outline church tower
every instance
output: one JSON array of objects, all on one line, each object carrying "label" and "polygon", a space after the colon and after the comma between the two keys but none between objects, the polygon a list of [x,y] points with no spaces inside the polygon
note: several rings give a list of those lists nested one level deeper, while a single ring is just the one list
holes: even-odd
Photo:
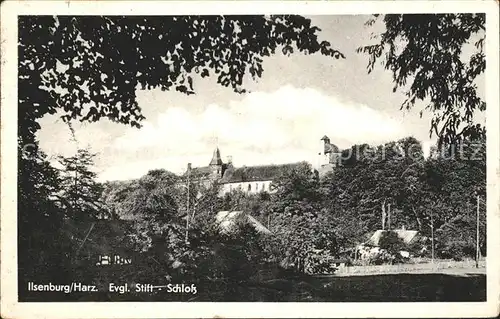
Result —
[{"label": "church tower", "polygon": [[218,147],[217,146],[215,150],[214,150],[212,158],[209,164],[210,170],[211,170],[211,174],[213,179],[218,179],[222,177],[223,171],[223,163],[221,158],[220,151]]},{"label": "church tower", "polygon": [[318,154],[320,157],[319,163],[319,167],[321,167],[328,164],[329,162],[329,154],[327,150],[327,145],[331,144],[330,143],[330,139],[325,135],[324,137],[319,140],[323,142],[321,145],[321,150]]},{"label": "church tower", "polygon": [[334,167],[340,166],[341,152],[339,148],[334,144],[331,143],[329,137],[325,135],[321,140],[322,140],[324,145],[323,150],[323,154],[325,159],[325,163],[323,164],[329,164],[333,166]]},{"label": "church tower", "polygon": [[321,140],[323,143],[322,151],[319,153],[320,157],[320,163],[318,171],[320,176],[324,176],[328,172],[332,171],[336,167],[340,165],[341,154],[340,150],[336,145],[331,143],[329,137],[325,135]]}]

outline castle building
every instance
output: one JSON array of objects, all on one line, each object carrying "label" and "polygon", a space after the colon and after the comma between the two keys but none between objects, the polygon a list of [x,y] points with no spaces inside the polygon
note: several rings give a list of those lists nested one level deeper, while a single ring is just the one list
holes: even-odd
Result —
[{"label": "castle building", "polygon": [[[300,165],[300,162],[287,164],[250,166],[234,167],[231,155],[224,164],[222,160],[220,150],[216,146],[208,166],[193,168],[190,162],[188,163],[187,170],[184,175],[189,177],[192,182],[198,182],[207,187],[216,182],[221,185],[221,196],[234,190],[240,190],[247,193],[274,192],[273,180],[284,172]],[[322,176],[336,167],[340,165],[340,150],[336,145],[332,144],[326,135],[321,139],[323,142],[323,151],[319,153],[320,157],[320,164],[317,169],[320,176]]]},{"label": "castle building", "polygon": [[228,166],[232,164],[223,162],[221,158],[220,151],[217,146],[213,153],[212,158],[208,166],[192,168],[191,163],[188,163],[187,170],[185,175],[189,175],[191,181],[195,181],[200,182],[206,186],[208,186],[212,183],[220,180]]}]

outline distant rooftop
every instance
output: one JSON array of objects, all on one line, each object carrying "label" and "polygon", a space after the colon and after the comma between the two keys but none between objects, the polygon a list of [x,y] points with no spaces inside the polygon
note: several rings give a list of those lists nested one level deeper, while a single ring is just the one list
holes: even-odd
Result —
[{"label": "distant rooftop", "polygon": [[226,170],[222,179],[220,183],[252,182],[250,181],[265,181],[274,179],[277,176],[292,168],[296,167],[301,163],[289,163],[291,164],[272,165],[250,166],[246,167],[246,166],[237,168],[231,167]]},{"label": "distant rooftop", "polygon": [[[414,230],[410,230],[398,229],[396,230],[391,230],[391,231],[396,233],[400,239],[402,239],[405,244],[409,244],[413,242],[418,239],[418,231]],[[380,240],[381,237],[383,233],[388,232],[387,230],[376,230],[367,242],[367,244],[370,244],[375,246],[379,246]]]},{"label": "distant rooftop", "polygon": [[247,214],[242,211],[219,211],[216,216],[216,221],[224,232],[229,232],[233,231],[235,226],[236,226],[238,221],[242,221],[251,225],[260,233],[265,234],[271,234],[271,231],[263,225],[253,217]]},{"label": "distant rooftop", "polygon": [[203,167],[195,167],[190,169],[190,174],[192,178],[199,177],[205,177],[211,174],[212,171],[210,167],[209,166],[205,166]]}]

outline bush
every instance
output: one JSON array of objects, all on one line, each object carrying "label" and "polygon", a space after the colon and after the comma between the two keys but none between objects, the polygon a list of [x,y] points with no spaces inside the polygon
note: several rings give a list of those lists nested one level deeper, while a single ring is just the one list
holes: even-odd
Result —
[{"label": "bush", "polygon": [[426,257],[430,257],[431,255],[431,244],[430,240],[420,240],[408,245],[408,252],[414,257],[419,257],[417,258]]},{"label": "bush", "polygon": [[398,259],[395,254],[390,254],[388,251],[381,249],[378,253],[371,255],[369,259],[369,264],[374,265],[392,264],[397,262],[399,260]]},{"label": "bush", "polygon": [[451,241],[451,240],[439,245],[438,244],[437,254],[439,258],[450,259],[450,258],[458,261],[468,257],[475,257],[475,244],[464,240],[457,240]]},{"label": "bush", "polygon": [[391,257],[386,256],[385,254],[381,254],[381,256],[377,257],[376,262],[380,262],[385,263],[389,262],[392,263],[404,263],[407,259],[402,256],[400,252],[403,251],[409,251],[409,246],[405,244],[403,240],[398,236],[396,232],[389,231],[383,233],[380,238],[379,245],[381,249],[386,251]]},{"label": "bush", "polygon": [[398,253],[402,250],[406,250],[408,247],[398,235],[396,232],[390,231],[386,231],[388,232],[383,232],[379,241],[379,245],[381,249],[385,249],[386,250],[390,253]]},{"label": "bush", "polygon": [[322,249],[314,249],[309,255],[306,260],[306,265],[305,269],[306,273],[313,274],[332,274],[338,269],[334,263],[336,258],[328,250]]}]

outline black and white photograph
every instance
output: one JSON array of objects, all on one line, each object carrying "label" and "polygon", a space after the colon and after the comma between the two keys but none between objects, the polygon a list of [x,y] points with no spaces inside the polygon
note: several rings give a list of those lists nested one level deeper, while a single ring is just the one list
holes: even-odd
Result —
[{"label": "black and white photograph", "polygon": [[416,4],[400,1],[306,2],[232,2],[6,1],[2,4],[2,246],[2,318],[48,317],[120,317],[103,306],[122,307],[121,316],[213,317],[350,316],[371,307],[370,317],[387,316],[393,305],[398,316],[416,316],[421,311],[428,316],[444,316],[444,304],[450,316],[498,315],[499,187],[498,124],[498,1],[441,1]]}]

